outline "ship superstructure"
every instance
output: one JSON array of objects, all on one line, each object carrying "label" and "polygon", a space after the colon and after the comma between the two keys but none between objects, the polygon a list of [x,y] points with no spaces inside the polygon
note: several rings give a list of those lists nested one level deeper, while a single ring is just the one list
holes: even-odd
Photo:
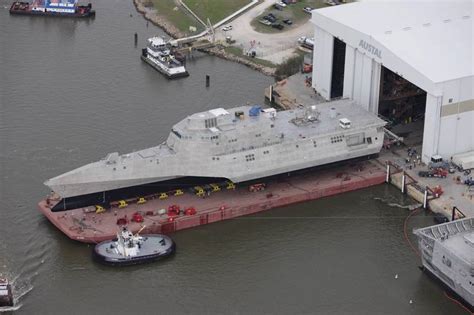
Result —
[{"label": "ship superstructure", "polygon": [[111,153],[104,159],[81,167],[46,181],[47,185],[62,198],[66,198],[110,191],[122,188],[188,177],[224,178],[237,183],[303,169],[349,159],[376,154],[381,150],[384,136],[384,121],[348,100],[339,101],[303,108],[278,112],[274,109],[262,109],[257,106],[245,106],[228,109],[218,108],[191,115],[174,125],[166,141],[157,146],[127,154]]},{"label": "ship superstructure", "polygon": [[162,37],[153,37],[148,39],[148,43],[147,47],[142,50],[142,54],[141,58],[150,65],[170,79],[187,76],[189,75],[183,64],[171,53],[169,45],[166,42]]},{"label": "ship superstructure", "polygon": [[422,259],[423,267],[468,303],[471,309],[474,310],[474,218],[466,218],[420,229],[414,231],[418,238],[418,243]]}]

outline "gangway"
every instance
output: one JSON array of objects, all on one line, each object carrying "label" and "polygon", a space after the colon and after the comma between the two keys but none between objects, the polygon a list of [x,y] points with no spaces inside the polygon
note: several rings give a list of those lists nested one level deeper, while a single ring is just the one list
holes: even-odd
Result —
[{"label": "gangway", "polygon": [[396,142],[402,143],[404,142],[404,138],[400,136],[397,135],[391,131],[386,128],[384,128],[384,132],[387,136],[389,139],[393,139]]}]

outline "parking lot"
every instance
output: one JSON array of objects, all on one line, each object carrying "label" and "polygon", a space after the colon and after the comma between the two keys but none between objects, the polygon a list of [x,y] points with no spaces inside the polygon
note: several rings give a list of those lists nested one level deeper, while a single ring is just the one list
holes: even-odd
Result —
[{"label": "parking lot", "polygon": [[[228,36],[236,41],[234,45],[242,49],[244,53],[255,51],[257,57],[278,64],[295,54],[295,48],[298,46],[297,39],[302,36],[313,37],[314,29],[309,19],[311,15],[303,11],[301,6],[295,8],[294,12],[298,12],[298,16],[305,17],[300,19],[290,17],[293,11],[289,8],[284,8],[282,11],[274,9],[275,0],[265,0],[258,5],[229,23],[232,27],[232,30],[223,31],[224,25],[218,32],[218,39],[224,40]],[[281,30],[270,25],[265,25],[257,21],[264,19],[263,16],[267,15],[271,13],[276,16],[279,24],[284,25]],[[284,23],[283,19],[291,19],[293,23],[290,25]],[[260,28],[266,28],[268,32],[262,32]],[[254,27],[255,23],[259,25],[258,28]],[[325,5],[321,2],[321,6]]]}]

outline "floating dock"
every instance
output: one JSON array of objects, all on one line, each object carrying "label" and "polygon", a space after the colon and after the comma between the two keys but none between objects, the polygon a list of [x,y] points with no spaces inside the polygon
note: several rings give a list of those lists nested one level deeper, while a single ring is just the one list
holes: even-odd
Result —
[{"label": "floating dock", "polygon": [[[54,225],[71,239],[87,243],[96,243],[114,238],[120,223],[127,222],[128,229],[135,233],[145,225],[144,234],[167,234],[184,229],[256,213],[274,208],[335,195],[380,184],[384,182],[386,178],[385,166],[374,160],[350,162],[330,168],[310,171],[304,174],[285,177],[266,182],[266,190],[250,192],[248,186],[237,187],[233,190],[224,189],[213,193],[203,198],[187,192],[180,196],[170,196],[166,199],[152,198],[126,200],[127,206],[116,205],[109,209],[100,209],[98,212],[94,206],[61,212],[51,212],[51,208],[56,204],[47,199],[38,202],[39,209]],[[194,211],[179,215],[169,215],[163,210],[177,204],[182,209],[194,208]],[[131,219],[138,213],[141,219],[134,223]]]}]

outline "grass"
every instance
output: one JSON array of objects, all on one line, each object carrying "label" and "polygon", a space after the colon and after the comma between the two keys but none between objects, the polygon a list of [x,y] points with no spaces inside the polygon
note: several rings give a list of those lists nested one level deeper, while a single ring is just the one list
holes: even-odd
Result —
[{"label": "grass", "polygon": [[214,24],[241,8],[250,3],[250,0],[183,0],[184,3],[198,16],[206,23],[208,17],[213,25]]},{"label": "grass", "polygon": [[241,57],[254,63],[266,67],[272,68],[276,68],[277,66],[273,63],[269,61],[257,58],[253,58],[248,56],[244,54],[242,49],[238,47],[233,46],[229,46],[224,49],[225,50],[227,54],[228,53]]},{"label": "grass", "polygon": [[303,63],[304,57],[304,53],[303,53],[298,50],[296,50],[296,54],[293,56],[285,60],[284,62],[277,66],[275,73],[277,80],[280,80],[288,77],[300,71],[301,68]]},{"label": "grass", "polygon": [[153,4],[154,9],[156,9],[158,14],[165,17],[166,19],[181,31],[185,33],[190,34],[189,27],[193,26],[197,28],[197,34],[205,28],[195,19],[195,18],[185,12],[184,13],[184,8],[179,8],[173,0],[151,0]]},{"label": "grass", "polygon": [[[275,9],[271,6],[265,10],[262,14],[255,18],[251,23],[252,27],[258,32],[265,33],[275,33],[284,32],[307,22],[311,17],[311,15],[303,11],[303,7],[311,7],[314,9],[328,6],[321,0],[301,0],[294,4],[287,5],[282,11]],[[264,16],[270,13],[274,14],[277,18],[277,23],[281,23],[285,28],[281,31],[277,29],[270,26],[265,25],[259,22]],[[289,19],[294,23],[291,25],[286,25],[281,21],[285,19]]]}]

